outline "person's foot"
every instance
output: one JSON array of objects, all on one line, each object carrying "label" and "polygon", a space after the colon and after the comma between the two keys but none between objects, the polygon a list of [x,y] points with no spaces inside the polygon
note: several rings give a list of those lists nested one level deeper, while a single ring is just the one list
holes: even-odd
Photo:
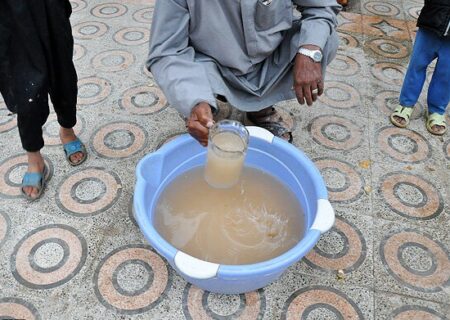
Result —
[{"label": "person's foot", "polygon": [[247,119],[251,121],[255,125],[263,128],[267,130],[276,136],[292,144],[293,138],[292,133],[294,120],[290,113],[282,112],[272,107],[269,107],[257,112],[247,112]]},{"label": "person's foot", "polygon": [[[75,141],[77,138],[72,128],[68,129],[66,128],[60,127],[60,137],[62,144],[64,144]],[[80,162],[83,159],[84,155],[82,152],[77,152],[70,156],[70,161],[76,164]]]},{"label": "person's foot", "polygon": [[[36,152],[27,152],[28,160],[28,167],[27,172],[34,173],[41,173],[44,171],[44,167],[45,165],[44,160],[40,152]],[[24,188],[23,186],[23,192],[28,196],[33,199],[35,199],[39,196],[39,192],[38,188],[29,186],[25,186]]]},{"label": "person's foot", "polygon": [[411,116],[413,112],[413,107],[405,107],[400,105],[395,108],[395,109],[390,116],[390,119],[391,123],[398,127],[402,128],[406,128],[409,124]]},{"label": "person's foot", "polygon": [[426,126],[427,130],[431,133],[435,135],[444,135],[447,130],[447,125],[445,117],[445,114],[442,115],[437,113],[428,113],[427,115]]},{"label": "person's foot", "polygon": [[407,124],[407,123],[406,119],[398,116],[393,116],[393,118],[397,124],[400,124],[402,126],[406,126]]}]

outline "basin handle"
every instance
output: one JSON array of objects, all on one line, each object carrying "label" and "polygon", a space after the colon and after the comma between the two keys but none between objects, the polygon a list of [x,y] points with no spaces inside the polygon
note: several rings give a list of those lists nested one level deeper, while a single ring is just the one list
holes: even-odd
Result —
[{"label": "basin handle", "polygon": [[335,220],[335,213],[333,208],[328,200],[324,199],[318,199],[316,216],[311,229],[319,230],[321,234],[331,229],[334,224]]},{"label": "basin handle", "polygon": [[210,279],[216,277],[220,265],[213,263],[201,260],[191,256],[179,250],[175,255],[174,262],[179,271],[188,277],[200,280]]},{"label": "basin handle", "polygon": [[273,142],[274,136],[272,133],[267,130],[260,127],[254,126],[248,126],[246,127],[250,135],[250,136],[259,138],[271,143]]}]

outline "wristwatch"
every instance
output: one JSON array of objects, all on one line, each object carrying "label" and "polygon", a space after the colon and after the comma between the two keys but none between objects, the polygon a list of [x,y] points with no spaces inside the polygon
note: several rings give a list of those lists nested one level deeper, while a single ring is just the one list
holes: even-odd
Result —
[{"label": "wristwatch", "polygon": [[301,47],[297,52],[301,54],[310,57],[314,62],[318,62],[317,63],[322,61],[323,55],[321,51],[319,50],[312,50]]}]

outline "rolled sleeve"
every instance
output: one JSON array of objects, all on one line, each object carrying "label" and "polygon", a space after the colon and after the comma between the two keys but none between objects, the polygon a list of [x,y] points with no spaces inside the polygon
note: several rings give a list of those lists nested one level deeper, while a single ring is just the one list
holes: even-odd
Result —
[{"label": "rolled sleeve", "polygon": [[337,15],[342,7],[334,0],[294,0],[293,2],[296,4],[298,9],[302,14],[299,42],[299,47],[309,44],[318,46],[323,50],[329,37],[336,28],[338,24],[337,19]]},{"label": "rolled sleeve", "polygon": [[215,99],[208,79],[205,71],[201,64],[195,62],[195,51],[189,44],[189,23],[190,17],[185,0],[158,0],[155,8],[152,25],[149,53],[147,61],[147,67],[152,73],[155,80],[166,96],[169,103],[185,116],[188,116],[195,105],[201,102],[207,102],[215,108]]}]

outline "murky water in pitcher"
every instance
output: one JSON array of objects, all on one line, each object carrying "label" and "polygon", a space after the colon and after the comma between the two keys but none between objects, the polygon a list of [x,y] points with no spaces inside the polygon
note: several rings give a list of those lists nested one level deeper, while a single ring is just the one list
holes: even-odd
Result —
[{"label": "murky water in pitcher", "polygon": [[237,135],[232,132],[221,132],[213,137],[210,144],[208,145],[207,162],[205,167],[204,176],[207,182],[212,186],[216,188],[229,188],[238,182],[244,164],[245,156],[245,151],[246,147],[243,140]]},{"label": "murky water in pitcher", "polygon": [[301,207],[292,192],[276,179],[260,170],[244,167],[239,182],[229,189],[219,189],[211,187],[205,180],[203,174],[203,167],[198,167],[178,177],[168,185],[159,199],[154,218],[154,223],[157,230],[169,243],[186,253],[203,260],[223,264],[247,264],[261,262],[278,256],[296,245],[303,236],[304,232],[304,215]]}]

